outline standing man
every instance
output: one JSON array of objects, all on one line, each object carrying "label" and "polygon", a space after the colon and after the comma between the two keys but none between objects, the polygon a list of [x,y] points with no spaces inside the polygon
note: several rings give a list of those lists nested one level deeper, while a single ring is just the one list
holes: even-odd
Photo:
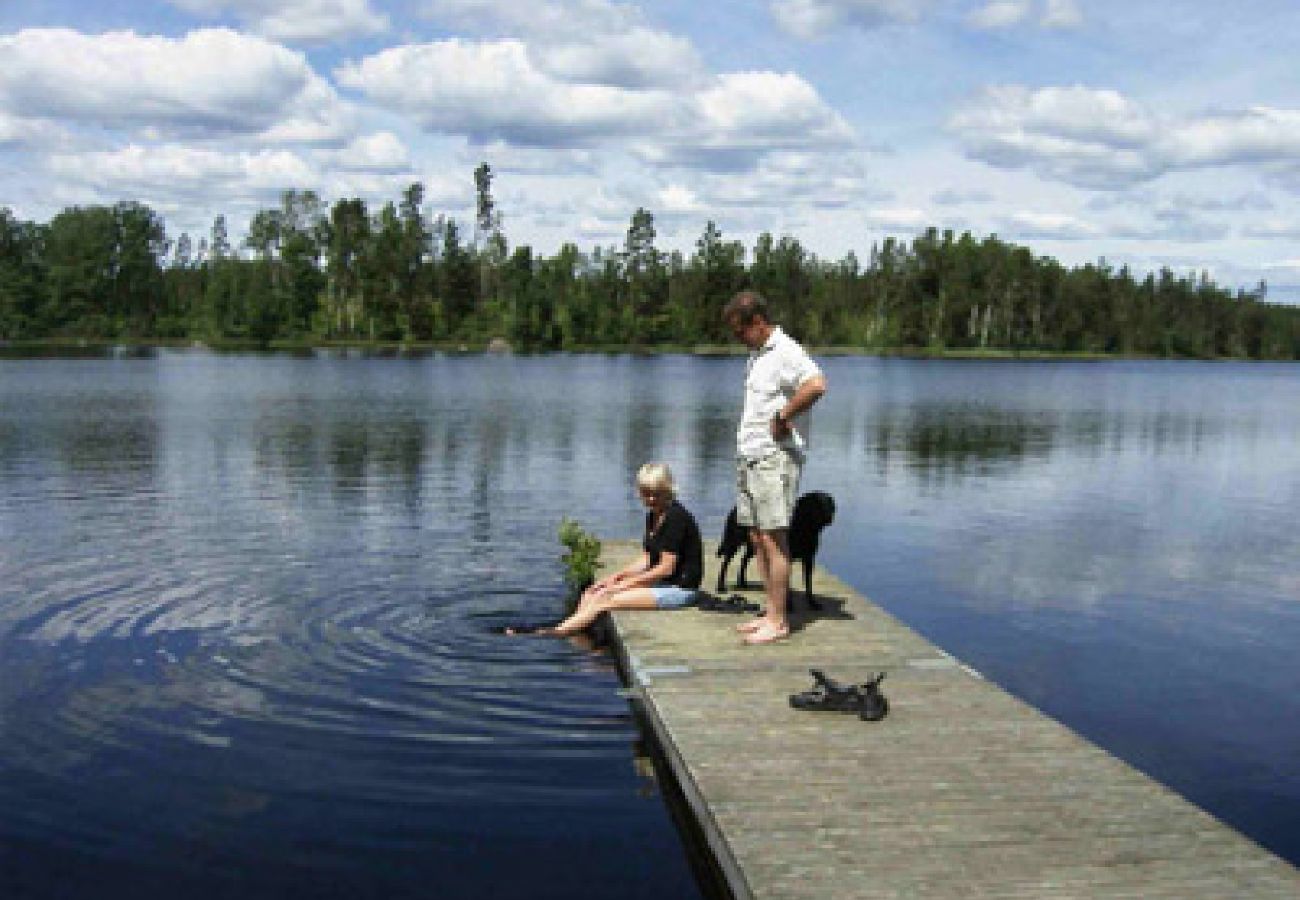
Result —
[{"label": "standing man", "polygon": [[743,291],[735,295],[723,309],[723,318],[735,337],[751,350],[747,363],[743,412],[737,435],[737,523],[749,528],[765,587],[767,604],[765,615],[738,626],[746,644],[756,645],[782,640],[789,636],[787,609],[790,569],[788,532],[808,443],[807,411],[826,391],[826,378],[804,349],[771,321],[765,299],[755,291]]}]

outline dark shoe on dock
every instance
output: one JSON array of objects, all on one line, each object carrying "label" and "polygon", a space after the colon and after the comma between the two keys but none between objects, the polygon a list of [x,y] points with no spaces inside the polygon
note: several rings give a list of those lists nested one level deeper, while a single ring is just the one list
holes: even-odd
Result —
[{"label": "dark shoe on dock", "polygon": [[888,714],[889,706],[888,700],[879,691],[879,684],[885,678],[886,672],[880,672],[873,679],[857,687],[861,705],[858,716],[865,721],[878,721],[882,719]]},{"label": "dark shoe on dock", "polygon": [[879,691],[879,685],[886,673],[880,672],[871,680],[859,685],[842,685],[819,670],[812,668],[811,673],[816,683],[812,689],[790,696],[789,701],[793,708],[803,710],[855,713],[864,721],[878,721],[888,714],[888,701]]},{"label": "dark shoe on dock", "polygon": [[856,686],[841,685],[818,669],[811,669],[810,673],[816,683],[814,687],[801,693],[790,695],[789,701],[792,708],[809,711],[859,712],[861,705],[860,697]]},{"label": "dark shoe on dock", "polygon": [[747,601],[739,594],[733,594],[726,598],[721,598],[711,595],[702,595],[695,605],[699,610],[737,614],[748,612],[759,612],[758,604]]}]

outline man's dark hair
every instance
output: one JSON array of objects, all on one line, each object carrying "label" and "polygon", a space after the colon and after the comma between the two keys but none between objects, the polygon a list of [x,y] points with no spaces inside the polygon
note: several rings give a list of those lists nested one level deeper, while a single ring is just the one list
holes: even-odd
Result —
[{"label": "man's dark hair", "polygon": [[722,316],[724,320],[729,322],[734,319],[740,326],[747,326],[757,318],[761,318],[769,323],[771,319],[766,299],[756,291],[750,290],[745,290],[735,294],[723,309]]}]

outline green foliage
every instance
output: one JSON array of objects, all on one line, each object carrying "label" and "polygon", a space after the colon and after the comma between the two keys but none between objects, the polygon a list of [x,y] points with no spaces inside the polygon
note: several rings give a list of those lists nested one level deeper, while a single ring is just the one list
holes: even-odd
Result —
[{"label": "green foliage", "polygon": [[45,284],[47,270],[44,260],[44,227],[16,220],[7,208],[0,208],[0,340],[24,335],[32,330],[46,289]]},{"label": "green foliage", "polygon": [[594,580],[601,549],[601,544],[599,540],[585,531],[578,523],[565,517],[559,526],[559,541],[568,549],[563,557],[566,581],[572,589],[579,590]]},{"label": "green foliage", "polygon": [[375,210],[356,197],[327,204],[310,191],[285,191],[278,207],[256,212],[238,252],[220,215],[198,248],[183,234],[171,256],[162,220],[138,202],[63,210],[47,226],[21,222],[0,208],[0,339],[128,337],[247,341],[422,341],[477,344],[502,336],[521,349],[734,346],[718,311],[737,290],[751,286],[768,297],[778,321],[807,344],[879,351],[900,350],[953,353],[1078,353],[1210,358],[1300,359],[1300,308],[1266,303],[1266,286],[1235,293],[1214,285],[1207,276],[1179,275],[1167,269],[1139,277],[1101,262],[1070,268],[999,239],[929,229],[908,242],[886,237],[862,262],[853,252],[836,261],[821,260],[793,237],[762,233],[750,253],[709,221],[690,255],[657,249],[654,215],[643,207],[632,213],[622,246],[582,250],[568,242],[549,258],[526,246],[508,247],[488,165],[473,171],[478,203],[471,238],[456,220],[424,210],[424,188],[418,182]]},{"label": "green foliage", "polygon": [[70,207],[56,216],[45,230],[40,266],[44,271],[44,293],[28,325],[28,336],[65,335],[110,338],[122,336],[153,337],[164,301],[164,285],[161,261],[168,246],[163,223],[147,206],[126,202],[109,207]]}]

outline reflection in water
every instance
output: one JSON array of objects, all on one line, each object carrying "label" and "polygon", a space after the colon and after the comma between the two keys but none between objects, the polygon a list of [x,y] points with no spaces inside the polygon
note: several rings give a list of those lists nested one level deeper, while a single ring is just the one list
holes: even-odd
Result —
[{"label": "reflection in water", "polygon": [[916,471],[923,476],[984,477],[1014,470],[1028,463],[1046,463],[1060,447],[1072,454],[1085,454],[1092,457],[1138,450],[1160,456],[1175,453],[1196,455],[1217,427],[1204,416],[1164,412],[1107,417],[1097,410],[1059,410],[1040,408],[1000,408],[981,403],[955,404],[920,403],[911,407],[881,409],[873,418],[874,433],[871,439],[882,472],[894,471],[891,463],[901,454],[904,469]]},{"label": "reflection in water", "polygon": [[[820,429],[847,459],[872,460],[874,467],[809,467],[838,496],[848,496],[826,538],[824,555],[847,579],[977,668],[1294,860],[1300,857],[1300,780],[1289,748],[1300,744],[1300,721],[1280,709],[1296,709],[1290,685],[1300,676],[1290,648],[1300,634],[1300,535],[1291,524],[1300,495],[1300,371],[1293,366],[1221,366],[1141,364],[994,366],[887,363],[865,364],[857,374],[866,400],[851,401],[849,422]],[[1231,697],[1223,727],[1206,732],[1204,710],[1221,707]]]},{"label": "reflection in water", "polygon": [[1042,461],[1050,455],[1057,426],[1052,416],[977,406],[925,405],[905,410],[884,410],[876,421],[875,445],[881,468],[888,472],[891,455],[902,452],[913,469],[957,476],[990,474],[1000,464],[1007,466],[1022,464],[1029,459]]},{"label": "reflection in water", "polygon": [[623,442],[623,466],[626,471],[633,472],[644,463],[659,458],[659,444],[665,429],[665,411],[657,396],[657,390],[649,387],[645,392],[636,391],[630,399],[626,427],[626,436]]},{"label": "reflection in water", "polygon": [[[33,897],[54,865],[87,890],[108,871],[120,884],[161,884],[202,897],[229,893],[238,878],[246,896],[283,896],[285,884],[317,894],[423,896],[432,882],[454,895],[533,896],[539,872],[565,896],[690,896],[690,876],[659,802],[639,797],[626,748],[635,731],[609,671],[574,644],[503,641],[492,627],[554,613],[562,590],[554,528],[565,514],[599,534],[635,535],[643,515],[629,484],[636,467],[652,457],[671,464],[706,535],[717,535],[732,499],[735,418],[739,413],[743,360],[615,356],[369,358],[363,355],[237,356],[166,352],[146,359],[0,361],[0,849],[22,848],[20,876]],[[1300,636],[1297,429],[1300,378],[1293,367],[1130,364],[965,364],[838,358],[824,361],[832,391],[813,414],[813,451],[803,489],[829,489],[839,502],[821,557],[838,574],[1013,690],[1185,791],[1266,843],[1300,858],[1291,817],[1300,789],[1288,748],[1300,741],[1291,647]],[[1196,712],[1213,702],[1225,678],[1233,696],[1231,753]],[[582,872],[558,869],[554,860],[581,850]]]},{"label": "reflection in water", "polygon": [[62,461],[72,470],[89,475],[98,480],[106,477],[117,482],[123,490],[146,489],[151,480],[157,456],[157,425],[152,410],[132,406],[128,409],[100,411],[91,419],[74,410],[57,428]]},{"label": "reflection in water", "polygon": [[[661,803],[645,796],[628,762],[633,726],[611,671],[591,668],[576,647],[503,642],[493,625],[552,611],[562,589],[554,527],[569,505],[554,484],[574,485],[572,466],[561,475],[544,443],[560,440],[577,453],[578,416],[542,417],[563,387],[538,383],[529,361],[486,369],[478,358],[407,361],[270,357],[230,360],[171,353],[144,370],[86,372],[54,360],[1,374],[0,411],[22,423],[23,441],[5,442],[0,517],[7,542],[0,559],[0,754],[0,894],[43,897],[56,861],[69,891],[90,891],[109,871],[118,890],[228,896],[237,878],[243,896],[284,896],[284,883],[312,895],[424,896],[432,882],[448,895],[536,896],[537,872],[564,895],[691,896],[693,881]],[[557,866],[574,845],[594,854],[581,870]],[[49,398],[67,396],[84,415],[69,420]],[[122,396],[150,400],[122,418]]]}]

